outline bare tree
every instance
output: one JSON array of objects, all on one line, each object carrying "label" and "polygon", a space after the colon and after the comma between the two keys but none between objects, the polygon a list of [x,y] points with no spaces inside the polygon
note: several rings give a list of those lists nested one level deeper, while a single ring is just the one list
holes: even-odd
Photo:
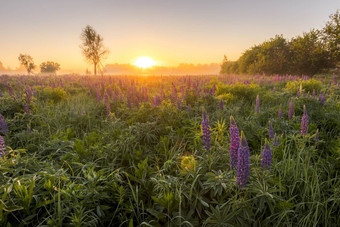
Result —
[{"label": "bare tree", "polygon": [[18,61],[19,59],[21,65],[23,65],[26,69],[28,73],[29,74],[30,74],[32,70],[36,67],[34,63],[33,58],[29,55],[20,54],[18,58]]},{"label": "bare tree", "polygon": [[87,25],[83,31],[81,35],[82,44],[80,46],[86,59],[94,65],[94,75],[98,74],[97,73],[97,69],[100,65],[102,59],[106,57],[109,52],[108,49],[105,48],[103,43],[103,39],[91,26]]}]

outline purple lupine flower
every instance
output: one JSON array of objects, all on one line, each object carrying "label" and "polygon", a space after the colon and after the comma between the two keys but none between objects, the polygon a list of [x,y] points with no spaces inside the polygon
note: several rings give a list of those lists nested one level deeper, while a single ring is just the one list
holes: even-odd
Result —
[{"label": "purple lupine flower", "polygon": [[273,88],[273,93],[277,92],[276,91],[276,88],[274,86]]},{"label": "purple lupine flower", "polygon": [[3,115],[0,114],[0,124],[2,133],[6,135],[7,133],[8,135],[8,127],[6,123],[5,118],[4,119]]},{"label": "purple lupine flower", "polygon": [[100,102],[102,98],[101,95],[100,90],[98,87],[96,90],[96,97],[99,103]]},{"label": "purple lupine flower", "polygon": [[27,103],[26,104],[25,102],[23,107],[26,114],[30,114],[30,110],[29,107]]},{"label": "purple lupine flower", "polygon": [[240,144],[238,149],[238,153],[237,172],[237,185],[239,185],[239,188],[243,188],[246,186],[249,174],[249,168],[250,170],[249,163],[249,148],[245,137],[243,131],[241,131],[241,139]]},{"label": "purple lupine flower", "polygon": [[324,105],[325,101],[325,95],[324,94],[320,92],[319,97],[319,101],[321,105]]},{"label": "purple lupine flower", "polygon": [[188,104],[187,109],[187,111],[190,112],[191,110],[190,106]]},{"label": "purple lupine flower", "polygon": [[14,93],[13,88],[10,83],[9,85],[8,83],[8,91],[10,96],[13,97],[14,97]]},{"label": "purple lupine flower", "polygon": [[129,109],[133,108],[131,106],[131,102],[129,94],[127,94],[127,101]]},{"label": "purple lupine flower", "polygon": [[210,90],[209,93],[211,95],[215,95],[216,87],[215,83]]},{"label": "purple lupine flower", "polygon": [[282,104],[280,104],[278,112],[278,118],[281,118],[282,116]]},{"label": "purple lupine flower", "polygon": [[291,98],[290,102],[288,115],[288,119],[292,119],[294,110],[294,104],[292,98]]},{"label": "purple lupine flower", "polygon": [[77,116],[75,112],[75,110],[76,109],[72,108],[72,115],[75,119]]},{"label": "purple lupine flower", "polygon": [[177,100],[178,97],[177,92],[176,86],[173,84],[172,85],[173,88],[172,89],[171,100],[173,104],[175,104]]},{"label": "purple lupine flower", "polygon": [[1,136],[0,137],[0,157],[1,157],[5,156],[6,152],[6,147],[4,138]]},{"label": "purple lupine flower", "polygon": [[269,144],[266,138],[265,141],[265,146],[263,150],[262,155],[261,167],[264,169],[270,169],[271,165],[272,157],[272,152]]},{"label": "purple lupine flower", "polygon": [[237,127],[237,125],[233,117],[231,115],[230,117],[230,125],[229,129],[230,139],[230,163],[231,169],[236,169],[237,165],[238,150],[240,141],[239,135],[239,131]]},{"label": "purple lupine flower", "polygon": [[223,100],[221,99],[219,103],[219,108],[222,112],[224,109]]},{"label": "purple lupine flower", "polygon": [[27,89],[25,90],[27,102],[29,102],[30,104],[31,100],[31,91],[30,93]]},{"label": "purple lupine flower", "polygon": [[274,136],[275,134],[273,129],[272,126],[271,122],[269,120],[269,126],[268,130],[269,138],[274,138]]},{"label": "purple lupine flower", "polygon": [[180,110],[181,109],[181,105],[180,100],[181,99],[177,98],[177,109]]},{"label": "purple lupine flower", "polygon": [[255,112],[258,113],[259,113],[259,103],[260,105],[259,95],[257,95],[256,100]]},{"label": "purple lupine flower", "polygon": [[319,129],[317,129],[314,139],[315,142],[318,142],[319,140]]},{"label": "purple lupine flower", "polygon": [[110,115],[111,111],[109,99],[107,92],[106,94],[105,92],[104,97],[104,101],[106,106],[107,114],[108,115]]},{"label": "purple lupine flower", "polygon": [[308,124],[308,116],[307,114],[305,104],[304,106],[304,111],[301,122],[301,135],[305,135],[307,134]]},{"label": "purple lupine flower", "polygon": [[316,96],[316,92],[314,88],[313,90],[313,93],[312,94],[314,99]]},{"label": "purple lupine flower", "polygon": [[278,138],[276,134],[274,136],[274,140],[273,144],[274,146],[278,146]]},{"label": "purple lupine flower", "polygon": [[3,97],[2,91],[0,89],[0,97]]},{"label": "purple lupine flower", "polygon": [[296,95],[298,99],[300,96],[300,90],[298,90]]},{"label": "purple lupine flower", "polygon": [[334,85],[337,85],[337,78],[334,72],[333,75],[333,81]]},{"label": "purple lupine flower", "polygon": [[207,115],[205,111],[203,111],[203,119],[201,123],[202,125],[203,142],[204,148],[205,146],[206,150],[209,150],[210,148],[210,132],[209,121]]}]

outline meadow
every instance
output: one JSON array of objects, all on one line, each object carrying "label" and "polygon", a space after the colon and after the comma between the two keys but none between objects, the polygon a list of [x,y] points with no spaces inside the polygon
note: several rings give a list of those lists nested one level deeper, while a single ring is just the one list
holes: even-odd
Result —
[{"label": "meadow", "polygon": [[340,89],[336,76],[326,75],[311,78],[307,77],[271,75],[243,76],[237,75],[201,76],[10,76],[2,75],[0,79],[0,124],[1,128],[0,147],[0,226],[220,226],[340,226]]}]

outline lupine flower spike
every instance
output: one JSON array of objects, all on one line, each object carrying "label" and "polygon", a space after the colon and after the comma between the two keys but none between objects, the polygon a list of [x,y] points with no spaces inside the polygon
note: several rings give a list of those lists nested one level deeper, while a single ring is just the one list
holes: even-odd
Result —
[{"label": "lupine flower spike", "polygon": [[26,104],[25,102],[23,107],[26,114],[30,114],[30,110],[29,107],[27,103]]},{"label": "lupine flower spike", "polygon": [[219,103],[219,108],[222,112],[224,109],[223,102],[222,98]]},{"label": "lupine flower spike", "polygon": [[292,119],[294,108],[294,104],[292,98],[291,98],[290,102],[288,115],[288,119]]},{"label": "lupine flower spike", "polygon": [[278,138],[276,134],[275,133],[273,145],[276,146],[278,146]]},{"label": "lupine flower spike", "polygon": [[257,95],[256,99],[256,103],[255,112],[258,113],[259,113],[259,103],[260,105],[259,95]]},{"label": "lupine flower spike", "polygon": [[241,131],[241,139],[240,144],[238,149],[238,153],[237,176],[237,185],[240,187],[238,188],[243,188],[246,186],[249,174],[249,148],[245,137],[243,131]]},{"label": "lupine flower spike", "polygon": [[3,115],[0,114],[0,124],[2,133],[6,135],[7,133],[8,135],[8,127],[6,123],[5,118],[4,119]]},{"label": "lupine flower spike", "polygon": [[6,147],[4,138],[1,136],[0,137],[0,157],[1,157],[5,156],[6,152],[4,151],[6,151]]},{"label": "lupine flower spike", "polygon": [[229,130],[230,138],[230,163],[231,169],[236,169],[237,167],[238,150],[240,141],[239,135],[239,131],[237,127],[236,123],[233,117],[231,115],[230,117],[230,126]]},{"label": "lupine flower spike", "polygon": [[308,116],[307,114],[305,104],[304,106],[304,111],[301,122],[301,135],[305,135],[307,134],[308,124]]},{"label": "lupine flower spike", "polygon": [[272,152],[269,144],[266,138],[265,141],[265,146],[263,150],[262,155],[261,167],[264,169],[270,169],[271,165],[272,157]]},{"label": "lupine flower spike", "polygon": [[201,123],[202,125],[203,142],[203,144],[206,150],[209,150],[210,148],[210,132],[209,121],[207,115],[205,111],[203,111],[203,119]]},{"label": "lupine flower spike", "polygon": [[269,138],[274,138],[274,130],[273,130],[271,122],[269,120],[269,126],[268,130]]},{"label": "lupine flower spike", "polygon": [[107,92],[106,94],[105,92],[104,96],[104,100],[106,107],[107,115],[110,115],[111,111],[109,99]]}]

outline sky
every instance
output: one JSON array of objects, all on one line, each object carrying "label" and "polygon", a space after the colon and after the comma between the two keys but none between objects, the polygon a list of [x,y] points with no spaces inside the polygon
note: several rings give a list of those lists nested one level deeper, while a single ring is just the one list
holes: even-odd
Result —
[{"label": "sky", "polygon": [[340,8],[340,0],[287,0],[283,1],[265,0],[241,0],[235,1],[225,0],[95,0],[0,0],[0,61],[4,66],[14,69],[19,66],[18,57],[20,53],[31,55],[37,65],[46,60],[59,62],[64,72],[82,72],[93,67],[82,56],[80,46],[81,42],[80,37],[82,31],[87,25],[91,25],[104,39],[104,45],[111,51],[103,64],[131,64],[140,56],[149,56],[161,66],[175,66],[181,63],[206,64],[213,63],[220,63],[225,54],[229,60],[237,60],[244,51],[252,46],[269,39],[277,34],[281,34],[286,38],[291,38],[308,31],[313,28],[318,29],[322,28],[328,20],[330,15]]}]

